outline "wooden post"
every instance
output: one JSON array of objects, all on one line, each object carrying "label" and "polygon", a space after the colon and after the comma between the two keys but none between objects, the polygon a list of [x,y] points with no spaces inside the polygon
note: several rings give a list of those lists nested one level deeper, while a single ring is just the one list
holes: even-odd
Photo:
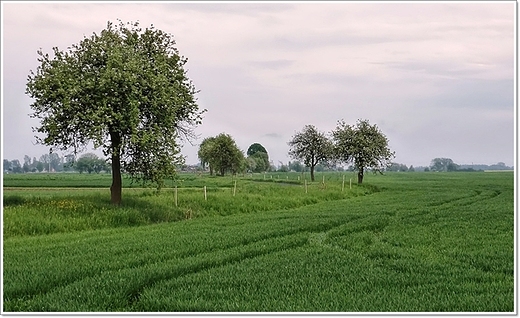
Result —
[{"label": "wooden post", "polygon": [[204,198],[206,202],[207,200],[207,193],[206,186],[204,186]]},{"label": "wooden post", "polygon": [[344,191],[345,177],[345,175],[343,175],[342,182],[342,193]]},{"label": "wooden post", "polygon": [[237,183],[235,179],[234,185],[233,196],[235,196],[236,192],[236,185]]},{"label": "wooden post", "polygon": [[305,192],[308,193],[307,187],[307,183],[305,178]]},{"label": "wooden post", "polygon": [[350,178],[350,189],[352,189],[352,178]]},{"label": "wooden post", "polygon": [[174,197],[175,205],[177,208],[178,204],[178,193],[177,186],[175,186],[175,190]]}]

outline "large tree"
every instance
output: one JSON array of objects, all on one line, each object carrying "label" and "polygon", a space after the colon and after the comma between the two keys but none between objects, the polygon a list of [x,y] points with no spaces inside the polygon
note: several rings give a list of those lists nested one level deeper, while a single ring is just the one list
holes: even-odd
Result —
[{"label": "large tree", "polygon": [[291,158],[302,161],[306,166],[310,168],[311,181],[315,181],[314,170],[317,164],[321,163],[325,163],[331,158],[332,150],[332,145],[330,141],[323,132],[318,131],[316,127],[312,125],[306,125],[301,132],[297,132],[288,143],[290,147],[289,154]]},{"label": "large tree", "polygon": [[369,167],[374,173],[378,172],[381,173],[390,163],[395,154],[388,148],[388,139],[379,129],[376,124],[370,125],[369,120],[358,120],[357,124],[352,126],[348,125],[341,119],[332,134],[334,145],[334,156],[336,160],[346,163],[353,162],[355,171],[358,171],[358,182],[360,185],[363,181],[364,173]]},{"label": "large tree", "polygon": [[111,202],[120,205],[122,187],[121,172],[123,168],[133,178],[156,183],[159,189],[163,184],[163,178],[174,177],[176,164],[182,161],[178,143],[178,137],[191,138],[194,126],[201,123],[203,111],[199,110],[195,97],[196,91],[184,68],[187,59],[179,55],[172,35],[151,27],[142,30],[137,23],[124,24],[121,20],[117,26],[109,22],[106,29],[83,40],[64,51],[53,47],[53,57],[38,50],[40,64],[35,73],[31,71],[27,85],[27,94],[35,100],[31,106],[34,112],[31,116],[41,120],[41,126],[33,129],[45,137],[36,137],[39,142],[61,150],[73,149],[75,154],[92,142],[95,148],[102,148],[105,156],[109,156],[112,168]]}]

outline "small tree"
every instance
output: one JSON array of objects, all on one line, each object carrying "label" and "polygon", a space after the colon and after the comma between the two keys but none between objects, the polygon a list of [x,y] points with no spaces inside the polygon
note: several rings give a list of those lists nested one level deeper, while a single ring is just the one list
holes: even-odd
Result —
[{"label": "small tree", "polygon": [[26,173],[30,171],[31,165],[31,158],[27,155],[25,155],[24,158],[24,162],[22,168],[23,172]]},{"label": "small tree", "polygon": [[302,160],[305,165],[310,168],[311,181],[315,181],[314,170],[317,164],[325,162],[331,158],[332,154],[332,145],[331,143],[324,133],[318,131],[314,125],[306,125],[301,132],[297,132],[288,143],[290,147],[289,154],[290,157],[297,160]]},{"label": "small tree", "polygon": [[199,147],[198,154],[198,158],[200,159],[202,168],[205,169],[206,165],[209,165],[210,175],[213,175],[213,165],[211,164],[211,160],[212,148],[214,144],[215,137],[209,137],[204,139],[201,143]]},{"label": "small tree", "polygon": [[288,166],[289,170],[291,170],[297,172],[302,172],[304,169],[303,165],[298,161],[292,161],[294,162],[289,161]]},{"label": "small tree", "polygon": [[73,154],[67,154],[69,155],[65,155],[64,160],[65,161],[63,165],[63,169],[64,171],[68,171],[73,168],[73,167],[75,160],[75,155]]},{"label": "small tree", "polygon": [[283,162],[279,161],[280,167],[279,165],[278,172],[289,172],[289,168],[288,165],[283,164]]},{"label": "small tree", "polygon": [[388,146],[388,140],[384,134],[378,129],[377,125],[370,125],[368,120],[358,120],[356,126],[347,125],[342,119],[332,133],[334,144],[334,148],[335,158],[344,163],[353,162],[355,170],[358,171],[358,182],[360,185],[363,181],[364,173],[368,167],[373,171],[381,173],[387,166],[395,155],[395,152],[391,152]]},{"label": "small tree", "polygon": [[7,159],[3,159],[3,167],[4,171],[12,171],[11,163],[12,162]]},{"label": "small tree", "polygon": [[10,162],[11,171],[14,173],[23,173],[22,165],[18,159],[15,159]]},{"label": "small tree", "polygon": [[254,172],[263,172],[269,170],[269,158],[268,153],[264,146],[258,143],[254,143],[249,146],[249,147],[247,151],[247,156],[250,158],[254,159],[256,162],[256,166],[254,170]]},{"label": "small tree", "polygon": [[89,173],[89,174],[93,172],[98,173],[102,171],[107,169],[106,161],[101,158],[99,158],[96,154],[92,153],[86,153],[79,158],[74,164],[76,170],[81,173],[85,171]]},{"label": "small tree", "polygon": [[249,157],[247,157],[246,160],[246,167],[249,172],[254,172],[256,168],[256,162],[253,158]]},{"label": "small tree", "polygon": [[36,165],[36,168],[38,172],[42,172],[44,169],[44,164],[40,161],[38,161]]},{"label": "small tree", "polygon": [[260,151],[254,153],[247,158],[249,158],[255,161],[255,167],[254,172],[263,172],[269,170],[270,165],[269,164],[268,154]]},{"label": "small tree", "polygon": [[38,142],[61,150],[73,149],[75,154],[92,142],[96,148],[102,148],[105,156],[109,156],[112,168],[111,203],[120,205],[122,192],[122,169],[129,173],[132,178],[155,183],[159,189],[164,183],[164,177],[174,177],[177,163],[182,163],[177,138],[193,138],[193,127],[201,123],[201,114],[195,100],[196,90],[186,75],[184,68],[187,59],[179,55],[172,35],[151,27],[142,30],[137,23],[132,24],[120,22],[117,26],[110,22],[101,33],[86,37],[78,44],[73,44],[66,52],[53,47],[53,57],[38,50],[40,66],[29,75],[26,93],[35,100],[31,106],[34,112],[31,117],[41,119],[41,126],[34,131],[44,134],[44,138],[36,137]]},{"label": "small tree", "polygon": [[230,172],[236,174],[246,167],[244,155],[230,135],[222,133],[213,138],[207,149],[207,157],[210,167],[212,167],[218,172],[220,176],[224,176],[226,172]]},{"label": "small tree", "polygon": [[267,150],[261,144],[257,143],[254,143],[250,145],[247,151],[247,156],[251,156],[258,152],[262,152],[267,154]]},{"label": "small tree", "polygon": [[440,172],[444,171],[445,172],[449,172],[458,170],[459,166],[453,162],[453,160],[449,158],[436,158],[431,161],[430,170],[433,171]]},{"label": "small tree", "polygon": [[43,164],[44,170],[48,170],[46,171],[50,172],[50,158],[49,154],[43,154],[42,156],[41,154],[39,161]]}]

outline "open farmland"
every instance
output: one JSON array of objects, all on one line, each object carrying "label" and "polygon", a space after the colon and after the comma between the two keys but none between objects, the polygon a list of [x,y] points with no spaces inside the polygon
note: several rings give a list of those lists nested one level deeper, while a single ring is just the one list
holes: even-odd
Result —
[{"label": "open farmland", "polygon": [[[180,180],[167,182],[168,188],[158,193],[152,189],[124,188],[123,207],[110,207],[108,187],[111,179],[93,175],[37,175],[39,182],[29,176],[19,179],[4,176],[4,250],[3,310],[9,312],[68,311],[118,311],[175,312],[197,311],[384,312],[514,312],[514,175],[510,172],[497,173],[395,173],[382,176],[367,175],[363,186],[349,185],[350,173],[343,190],[341,173],[317,174],[316,182],[306,185],[293,174],[259,175],[234,179],[181,174]],[[207,201],[202,191],[205,185],[207,189]],[[178,189],[175,206],[175,185]]]}]

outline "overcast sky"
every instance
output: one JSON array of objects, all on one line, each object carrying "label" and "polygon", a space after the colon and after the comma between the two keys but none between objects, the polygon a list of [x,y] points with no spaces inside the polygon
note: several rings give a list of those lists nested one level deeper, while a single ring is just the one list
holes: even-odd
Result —
[{"label": "overcast sky", "polygon": [[[244,152],[254,142],[262,143],[275,164],[289,161],[287,142],[308,123],[325,132],[330,132],[341,118],[353,125],[359,119],[367,119],[378,126],[389,139],[390,147],[396,154],[395,162],[416,166],[427,165],[436,157],[447,157],[459,164],[492,164],[503,162],[509,166],[514,165],[515,133],[515,2],[389,2],[212,3],[63,2],[48,3],[2,2],[2,102],[3,158],[23,160],[25,154],[38,157],[49,149],[36,145],[31,127],[40,123],[29,118],[31,99],[25,95],[25,87],[30,70],[37,70],[37,49],[50,53],[55,45],[62,50],[105,28],[108,21],[139,21],[142,27],[152,25],[173,35],[181,55],[188,57],[188,75],[200,92],[197,96],[200,107],[207,109],[203,122],[195,131],[201,139],[224,132],[231,135]],[[184,145],[182,150],[188,164],[197,163],[198,146]]]}]

